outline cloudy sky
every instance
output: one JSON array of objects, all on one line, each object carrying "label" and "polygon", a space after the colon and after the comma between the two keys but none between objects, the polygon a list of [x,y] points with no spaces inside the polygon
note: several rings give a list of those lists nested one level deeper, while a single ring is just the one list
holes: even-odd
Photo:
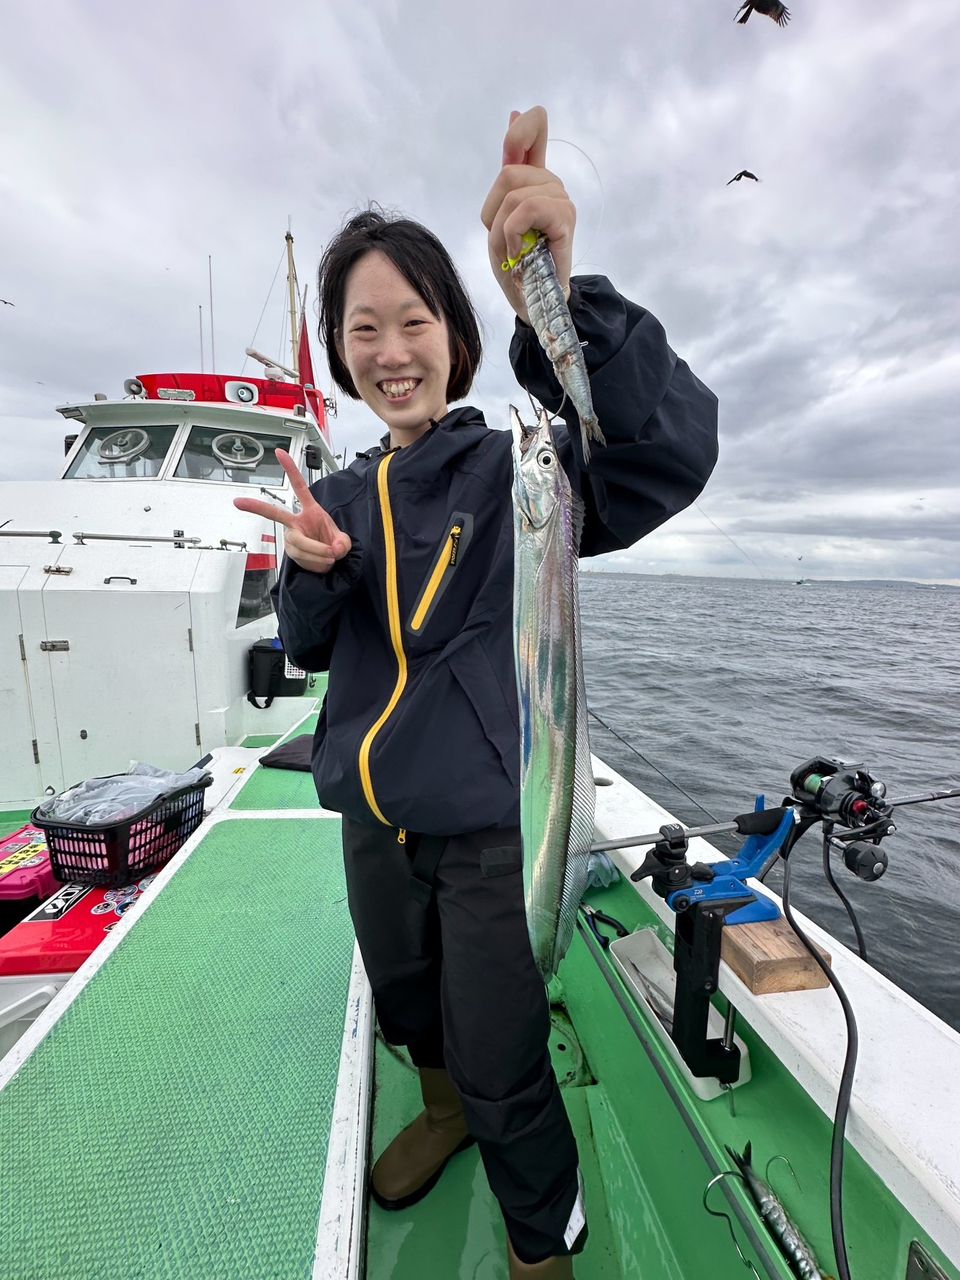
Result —
[{"label": "cloudy sky", "polygon": [[[348,212],[374,198],[430,225],[448,245],[485,320],[486,358],[470,399],[498,426],[517,392],[506,354],[513,319],[488,267],[479,210],[497,171],[508,111],[541,102],[550,112],[549,166],[563,178],[579,208],[577,271],[602,273],[663,321],[673,346],[721,398],[721,461],[699,504],[629,551],[607,559],[607,568],[749,576],[900,577],[960,582],[960,267],[957,237],[960,9],[910,0],[794,0],[786,29],[758,15],[736,25],[737,0],[652,3],[557,0],[527,20],[516,3],[374,0],[363,5],[186,3],[5,3],[0,71],[0,296],[16,305],[0,307],[0,479],[41,478],[57,473],[66,425],[52,406],[120,388],[134,373],[199,369],[198,304],[207,318],[207,254],[213,255],[216,369],[240,373],[292,221],[301,281],[312,279],[323,246]],[[367,409],[342,400],[333,425],[335,448],[367,448],[380,434]],[[280,355],[284,297],[278,277],[254,345]],[[763,180],[725,185],[743,167]]]}]

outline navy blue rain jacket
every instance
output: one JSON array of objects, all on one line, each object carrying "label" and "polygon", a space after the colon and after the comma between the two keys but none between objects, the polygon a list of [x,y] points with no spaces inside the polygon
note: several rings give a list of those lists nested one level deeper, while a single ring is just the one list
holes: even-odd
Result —
[{"label": "navy blue rain jacket", "polygon": [[[511,432],[488,428],[479,410],[460,406],[404,449],[377,449],[312,485],[312,494],[353,541],[353,549],[326,574],[308,573],[286,558],[275,593],[280,637],[292,661],[308,671],[329,671],[329,687],[316,732],[312,764],[320,804],[356,820],[440,836],[519,823],[519,725],[512,636],[513,549]],[[696,499],[717,458],[716,397],[668,347],[662,326],[648,311],[622,297],[602,275],[574,278],[569,307],[585,353],[596,414],[608,444],[592,448],[589,468],[583,462],[578,419],[572,407],[563,406],[568,428],[555,424],[561,461],[587,508],[580,556],[591,556],[628,547]],[[563,394],[532,328],[518,321],[509,354],[519,384],[550,410],[558,409]]]}]

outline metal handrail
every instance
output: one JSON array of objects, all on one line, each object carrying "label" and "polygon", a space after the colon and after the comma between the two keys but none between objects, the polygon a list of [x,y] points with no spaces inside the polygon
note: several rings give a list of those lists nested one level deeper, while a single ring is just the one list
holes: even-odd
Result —
[{"label": "metal handrail", "polygon": [[169,536],[161,536],[135,533],[121,534],[75,532],[71,535],[76,539],[77,544],[81,545],[88,540],[116,540],[123,541],[172,543],[181,544],[198,544],[202,541],[200,537]]},{"label": "metal handrail", "polygon": [[32,537],[49,538],[52,543],[59,543],[63,531],[53,530],[12,530],[4,528],[0,528],[0,536],[7,537]]}]

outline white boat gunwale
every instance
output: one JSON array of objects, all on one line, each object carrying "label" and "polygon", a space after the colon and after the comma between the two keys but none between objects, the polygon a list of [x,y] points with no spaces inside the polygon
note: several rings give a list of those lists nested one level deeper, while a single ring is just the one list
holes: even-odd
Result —
[{"label": "white boat gunwale", "polygon": [[[798,911],[793,913],[808,936],[832,955],[832,966],[850,998],[860,1031],[860,1049],[846,1134],[848,1141],[949,1259],[960,1260],[960,1143],[944,1116],[960,1116],[960,1034],[844,946],[839,940]],[[756,996],[725,962],[720,962],[719,989],[832,1123],[846,1044],[846,1030],[840,1004],[832,988]],[[613,781],[597,789],[597,836],[614,840],[625,831],[655,830],[675,817],[594,756],[595,773]],[[664,925],[673,931],[675,915],[646,881],[631,882],[628,875],[641,863],[645,850],[619,849],[610,855],[629,884]],[[705,862],[726,860],[725,855],[701,838],[691,839],[691,855]],[[779,897],[758,881],[749,880],[750,887],[779,903]],[[952,1077],[942,1068],[952,1060],[958,1066]]]}]

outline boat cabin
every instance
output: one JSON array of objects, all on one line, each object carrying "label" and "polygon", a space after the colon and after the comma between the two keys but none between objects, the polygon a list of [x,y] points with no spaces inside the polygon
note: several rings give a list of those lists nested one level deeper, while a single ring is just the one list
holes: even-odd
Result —
[{"label": "boat cabin", "polygon": [[291,510],[294,495],[275,455],[280,447],[313,479],[339,465],[328,440],[327,405],[314,387],[276,377],[241,378],[212,374],[152,374],[126,380],[122,397],[59,406],[59,412],[78,429],[68,435],[60,480],[0,483],[0,708],[8,727],[8,766],[0,780],[0,803],[31,803],[85,778],[126,770],[134,759],[182,769],[214,747],[230,745],[248,733],[288,727],[282,705],[267,708],[248,702],[251,646],[276,634],[272,599],[284,526],[237,510],[232,499],[250,491]]}]

